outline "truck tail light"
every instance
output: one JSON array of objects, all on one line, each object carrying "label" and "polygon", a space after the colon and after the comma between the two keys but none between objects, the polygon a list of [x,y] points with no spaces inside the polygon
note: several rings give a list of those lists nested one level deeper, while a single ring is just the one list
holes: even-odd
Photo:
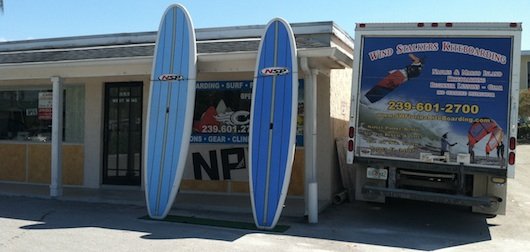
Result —
[{"label": "truck tail light", "polygon": [[355,135],[355,128],[353,127],[349,127],[348,136],[349,136],[348,147],[348,151],[351,152],[353,151],[354,147],[354,143],[353,139]]},{"label": "truck tail light", "polygon": [[509,155],[509,160],[508,158],[509,165],[514,165],[515,163],[515,152],[510,152]]},{"label": "truck tail light", "polygon": [[514,152],[516,148],[516,139],[515,137],[511,137],[509,141],[509,146],[510,152],[508,157],[508,161],[509,165],[514,165],[515,163],[515,152]]},{"label": "truck tail light", "polygon": [[510,150],[515,150],[516,146],[516,139],[515,137],[511,137],[510,140],[509,146]]},{"label": "truck tail light", "polygon": [[348,151],[352,152],[353,150],[354,144],[353,140],[349,140],[348,143]]},{"label": "truck tail light", "polygon": [[350,127],[349,130],[349,138],[353,138],[355,134],[355,128],[354,127]]}]

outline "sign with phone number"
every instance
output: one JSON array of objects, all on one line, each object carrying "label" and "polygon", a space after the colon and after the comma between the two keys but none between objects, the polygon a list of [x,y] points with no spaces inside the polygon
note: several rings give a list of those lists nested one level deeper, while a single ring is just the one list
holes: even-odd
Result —
[{"label": "sign with phone number", "polygon": [[[511,89],[513,40],[509,37],[437,36],[415,36],[389,37],[367,36],[363,38],[362,59],[359,81],[359,106],[358,111],[356,153],[377,157],[406,159],[407,160],[424,160],[425,154],[441,156],[445,153],[450,153],[447,163],[457,163],[459,153],[471,156],[470,163],[493,167],[505,167],[506,163],[503,144],[507,142],[508,138],[511,101],[510,96]],[[378,177],[380,170],[374,170],[369,176]],[[498,155],[490,155],[491,151],[496,151]]]},{"label": "sign with phone number", "polygon": [[[238,81],[198,81],[196,84],[196,93],[195,108],[193,122],[193,129],[190,143],[240,144],[248,144],[248,138],[250,119],[250,109],[252,93],[252,80],[240,80]],[[297,125],[297,131],[296,142],[297,146],[303,146],[303,101],[299,98],[298,107],[298,111],[299,119]],[[303,82],[301,79],[299,89],[303,89]],[[303,90],[299,90],[299,94],[303,94]]]}]

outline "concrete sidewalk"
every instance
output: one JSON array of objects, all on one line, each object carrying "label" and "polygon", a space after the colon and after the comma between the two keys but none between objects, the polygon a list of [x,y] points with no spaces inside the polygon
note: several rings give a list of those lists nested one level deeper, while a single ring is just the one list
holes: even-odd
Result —
[{"label": "concrete sidewalk", "polygon": [[[530,145],[518,146],[516,179],[509,179],[507,215],[494,217],[471,213],[469,208],[430,203],[401,200],[390,200],[385,204],[355,202],[329,207],[319,215],[319,224],[310,224],[302,217],[282,215],[278,223],[291,227],[284,233],[278,233],[144,220],[138,218],[146,215],[142,191],[129,189],[131,199],[135,199],[137,204],[97,201],[99,203],[72,201],[67,198],[87,193],[86,198],[95,200],[103,196],[105,200],[114,200],[105,193],[81,191],[71,196],[69,190],[65,190],[65,198],[58,200],[47,199],[45,195],[41,197],[0,196],[0,251],[177,251],[377,251],[400,250],[485,251],[526,251],[530,245]],[[215,204],[223,204],[231,209],[208,209],[208,205],[193,206],[201,202],[193,195],[186,195],[187,199],[179,199],[187,202],[189,208],[175,207],[171,214],[237,221],[252,222],[252,215],[240,200],[219,202],[219,196]],[[27,188],[37,195],[40,189]],[[115,196],[121,199],[126,192]],[[238,207],[243,207],[238,211],[234,211]],[[3,184],[0,190],[5,189]]]},{"label": "concrete sidewalk", "polygon": [[[524,216],[510,211],[508,216],[491,218],[471,213],[467,208],[400,200],[392,200],[383,205],[358,202],[329,207],[320,215],[319,224],[308,224],[304,218],[282,216],[279,223],[290,227],[282,234],[268,232],[144,220],[138,219],[146,214],[143,206],[75,202],[33,198],[0,196],[0,251],[174,251],[349,251],[356,250],[365,251],[412,250],[485,251],[525,251],[530,245],[530,227],[528,215]],[[199,210],[175,210],[172,214],[236,221],[252,222],[252,214]],[[519,207],[521,202],[512,199],[510,209],[525,212]]]},{"label": "concrete sidewalk", "polygon": [[[243,194],[228,195],[224,194],[184,192],[180,192],[177,196],[173,208],[175,210],[204,210],[237,213],[252,213],[250,199],[249,195]],[[140,206],[145,207],[145,193],[138,187],[103,186],[101,189],[91,189],[71,187],[63,187],[63,196],[56,198],[60,201],[103,203]],[[0,195],[7,196],[19,196],[44,199],[51,199],[48,185],[31,185],[25,184],[0,182]],[[288,197],[285,204],[286,206],[283,211],[283,216],[300,217],[304,216],[304,199],[300,197]],[[320,207],[323,209],[328,206],[321,202]]]}]

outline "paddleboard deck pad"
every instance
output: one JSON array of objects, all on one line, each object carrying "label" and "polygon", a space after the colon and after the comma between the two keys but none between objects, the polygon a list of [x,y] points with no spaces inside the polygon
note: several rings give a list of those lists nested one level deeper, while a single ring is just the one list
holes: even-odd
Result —
[{"label": "paddleboard deck pad", "polygon": [[146,136],[145,142],[146,146],[144,161],[144,171],[146,203],[149,216],[155,219],[161,219],[165,218],[172,206],[181,181],[189,148],[195,93],[196,65],[196,55],[195,32],[189,14],[183,6],[177,4],[169,6],[162,17],[159,29],[155,48],[149,96]]},{"label": "paddleboard deck pad", "polygon": [[252,94],[250,130],[249,135],[249,180],[252,206],[256,227],[263,229],[273,229],[277,222],[281,213],[287,192],[290,179],[295,148],[295,137],[298,97],[298,70],[295,39],[291,28],[286,21],[280,18],[276,18],[269,22],[263,35],[259,47]]}]

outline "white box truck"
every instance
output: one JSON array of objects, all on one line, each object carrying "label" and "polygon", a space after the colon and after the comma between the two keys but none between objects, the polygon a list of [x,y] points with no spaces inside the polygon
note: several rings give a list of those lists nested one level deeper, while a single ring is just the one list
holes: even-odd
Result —
[{"label": "white box truck", "polygon": [[354,165],[355,175],[355,200],[383,202],[389,197],[470,206],[474,212],[490,214],[506,214],[507,177],[514,177],[517,124],[521,36],[521,23],[363,23],[356,25],[350,121],[347,162]]}]

